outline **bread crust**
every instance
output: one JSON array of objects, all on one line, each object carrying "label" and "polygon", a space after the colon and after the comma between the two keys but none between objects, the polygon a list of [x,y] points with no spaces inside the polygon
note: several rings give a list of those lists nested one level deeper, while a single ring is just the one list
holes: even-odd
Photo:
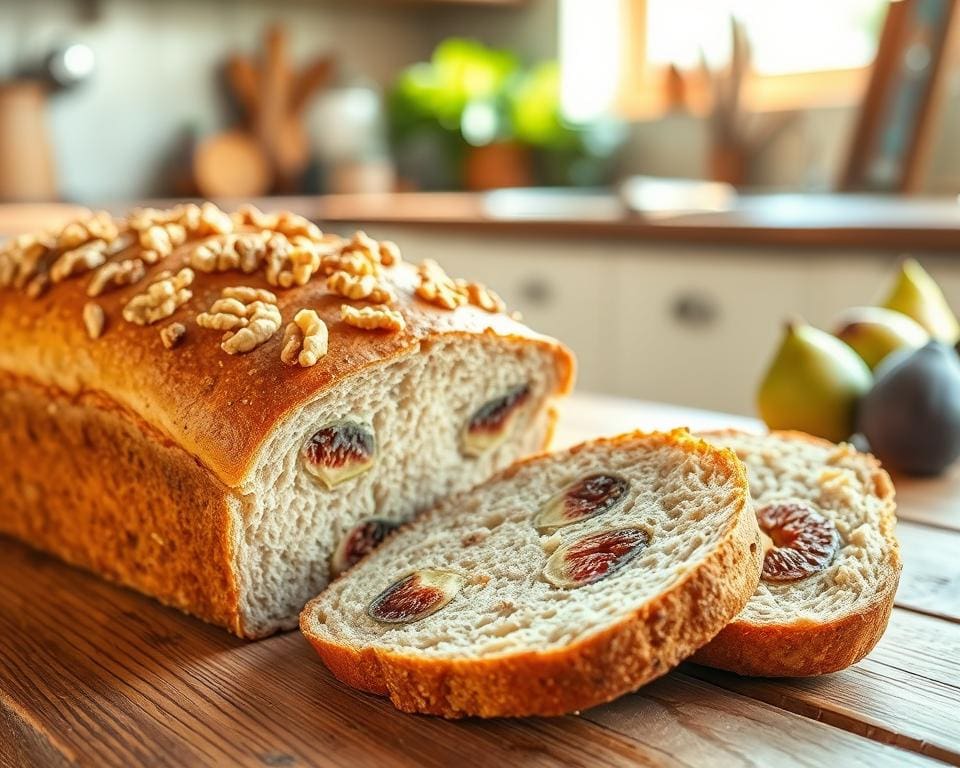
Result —
[{"label": "bread crust", "polygon": [[[281,290],[269,285],[261,271],[250,275],[238,272],[196,273],[192,299],[168,319],[151,326],[139,326],[122,320],[122,309],[159,271],[187,266],[190,252],[200,241],[194,240],[176,249],[172,255],[148,269],[145,281],[104,294],[95,299],[108,319],[103,338],[90,340],[82,319],[83,306],[91,300],[85,293],[89,275],[65,280],[34,300],[21,291],[0,288],[0,370],[70,394],[97,390],[196,457],[228,487],[240,486],[251,472],[260,449],[273,430],[288,414],[349,376],[407,354],[440,339],[491,334],[514,342],[534,344],[552,353],[557,369],[556,397],[570,392],[575,366],[571,352],[554,339],[537,334],[504,313],[490,313],[469,305],[449,311],[423,301],[412,294],[417,280],[415,268],[405,262],[385,270],[384,278],[397,289],[396,309],[405,317],[406,329],[398,333],[366,331],[340,321],[340,305],[355,303],[329,292],[320,275],[304,285]],[[268,289],[275,293],[285,323],[301,308],[312,307],[329,328],[329,353],[311,368],[288,367],[280,361],[282,332],[249,353],[230,356],[220,349],[220,332],[197,327],[193,318],[210,307],[224,287],[237,285]],[[174,320],[187,326],[187,335],[175,350],[164,348],[158,330]],[[134,245],[116,258],[135,258],[142,249]]]},{"label": "bread crust", "polygon": [[[716,550],[676,584],[613,625],[560,650],[509,654],[479,660],[431,659],[368,648],[361,649],[324,639],[310,631],[311,604],[301,614],[301,630],[336,677],[353,687],[389,697],[397,709],[455,718],[474,715],[484,717],[564,714],[607,702],[664,674],[708,640],[743,608],[759,581],[761,551],[758,530],[749,499],[744,468],[731,451],[718,451],[680,431],[668,435],[635,433],[583,444],[571,449],[572,454],[599,444],[612,445],[643,437],[697,453],[717,471],[729,474],[741,491],[741,505]],[[534,457],[518,462],[483,485],[494,483],[538,458]]]},{"label": "bread crust", "polygon": [[74,564],[158,598],[162,602],[242,634],[237,588],[232,570],[234,525],[231,492],[188,454],[132,415],[118,410],[109,401],[90,393],[73,397],[0,372],[0,465],[6,467],[0,489],[0,533],[12,535]]},{"label": "bread crust", "polygon": [[[804,618],[789,623],[763,624],[735,619],[691,658],[693,662],[747,676],[774,677],[800,677],[821,675],[841,670],[861,660],[873,649],[885,630],[892,612],[902,564],[894,532],[896,521],[894,483],[876,458],[869,454],[861,454],[872,474],[874,493],[883,504],[880,527],[891,553],[891,561],[874,599],[863,610],[852,612],[829,621],[814,621]],[[823,447],[835,447],[831,442],[798,431],[773,431],[770,435]],[[733,429],[702,434],[707,441],[712,436],[735,437],[744,433]]]}]

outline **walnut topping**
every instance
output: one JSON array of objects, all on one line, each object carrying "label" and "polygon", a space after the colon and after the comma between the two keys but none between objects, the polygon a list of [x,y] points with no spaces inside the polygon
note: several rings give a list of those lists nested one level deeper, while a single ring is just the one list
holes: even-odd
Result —
[{"label": "walnut topping", "polygon": [[155,224],[140,233],[139,240],[142,249],[141,257],[147,264],[152,264],[171,255],[176,247],[183,244],[187,238],[187,231],[185,227],[174,222],[163,224]]},{"label": "walnut topping", "polygon": [[329,256],[335,252],[335,246],[331,243],[317,243],[303,236],[297,236],[290,240],[282,234],[273,234],[268,243],[266,277],[269,284],[284,287],[306,284],[321,267],[324,258]]},{"label": "walnut topping", "polygon": [[188,289],[194,279],[194,273],[189,267],[184,267],[175,276],[167,272],[160,273],[144,292],[134,296],[123,309],[123,318],[129,322],[141,325],[152,324],[170,316],[192,297],[192,291]]},{"label": "walnut topping", "polygon": [[173,322],[163,327],[159,333],[163,344],[166,349],[172,349],[179,345],[183,339],[186,333],[186,329],[184,325],[178,322]]},{"label": "walnut topping", "polygon": [[416,289],[416,295],[422,299],[438,306],[451,310],[466,303],[468,298],[466,290],[460,287],[453,279],[449,277],[440,265],[431,260],[425,260],[418,266],[419,283]]},{"label": "walnut topping", "polygon": [[45,233],[20,235],[0,248],[0,286],[4,287],[13,286],[19,290],[26,286],[39,274],[46,271],[48,258],[55,247],[55,238]]},{"label": "walnut topping", "polygon": [[404,330],[406,326],[405,321],[400,312],[390,309],[383,305],[365,307],[361,309],[345,304],[341,306],[341,320],[349,325],[368,330],[385,330],[393,332],[398,332]]},{"label": "walnut topping", "polygon": [[226,331],[220,348],[229,354],[246,353],[261,345],[274,335],[280,327],[282,320],[280,312],[276,304],[276,296],[268,290],[240,286],[224,288],[220,297],[211,307],[209,311],[197,316],[197,323],[202,327]]},{"label": "walnut topping", "polygon": [[323,240],[324,236],[320,229],[305,217],[286,211],[268,214],[262,212],[252,205],[244,205],[232,216],[234,223],[238,226],[251,226],[280,233],[289,238],[301,236],[316,242]]},{"label": "walnut topping", "polygon": [[478,283],[467,282],[463,280],[456,280],[457,286],[466,293],[469,303],[491,313],[505,312],[507,306],[497,293],[483,285]]},{"label": "walnut topping", "polygon": [[101,266],[106,260],[106,253],[107,245],[106,241],[97,239],[63,253],[54,261],[50,268],[49,274],[51,281],[55,284],[69,277],[81,274]]},{"label": "walnut topping", "polygon": [[366,300],[380,304],[388,304],[395,301],[395,296],[389,289],[379,284],[376,278],[372,275],[354,276],[344,271],[336,271],[329,276],[326,284],[328,289],[341,296],[355,300]]},{"label": "walnut topping", "polygon": [[100,211],[64,225],[56,237],[55,248],[63,250],[72,250],[93,240],[102,240],[108,244],[118,237],[120,230],[110,214],[104,211]]},{"label": "walnut topping", "polygon": [[120,287],[137,283],[144,277],[146,272],[144,264],[140,258],[109,262],[99,267],[93,274],[87,286],[87,296],[96,297],[107,291]]},{"label": "walnut topping", "polygon": [[382,265],[387,267],[396,265],[402,260],[400,250],[396,243],[392,241],[380,241],[379,246],[379,251],[380,261]]},{"label": "walnut topping", "polygon": [[88,336],[92,339],[97,339],[102,335],[105,324],[105,315],[101,306],[94,302],[87,302],[84,306],[82,312],[83,320]]},{"label": "walnut topping", "polygon": [[227,235],[217,239],[212,239],[197,246],[190,255],[190,265],[196,270],[207,273],[239,270],[247,274],[255,272],[261,265],[267,252],[269,233],[248,233],[240,235]]},{"label": "walnut topping", "polygon": [[327,327],[314,310],[308,309],[301,309],[296,315],[293,321],[286,326],[282,343],[281,360],[288,365],[299,365],[303,367],[309,367],[313,365],[327,353],[328,335]]}]

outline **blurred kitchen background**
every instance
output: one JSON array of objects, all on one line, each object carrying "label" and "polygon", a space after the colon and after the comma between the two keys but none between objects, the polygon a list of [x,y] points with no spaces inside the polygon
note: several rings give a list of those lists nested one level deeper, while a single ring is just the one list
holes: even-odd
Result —
[{"label": "blurred kitchen background", "polygon": [[581,389],[753,414],[753,393],[787,316],[798,315],[827,329],[844,307],[873,302],[886,291],[902,255],[918,257],[960,307],[960,73],[955,0],[417,0],[162,0],[0,0],[0,236],[69,214],[62,204],[118,209],[148,200],[204,197],[256,199],[263,208],[287,206],[338,232],[361,227],[376,237],[396,239],[409,259],[436,258],[453,274],[490,283],[535,328],[562,338],[579,353]]}]

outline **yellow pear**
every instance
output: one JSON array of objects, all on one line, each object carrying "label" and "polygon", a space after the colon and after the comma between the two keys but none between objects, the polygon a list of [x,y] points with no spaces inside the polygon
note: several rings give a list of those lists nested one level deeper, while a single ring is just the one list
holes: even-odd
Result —
[{"label": "yellow pear", "polygon": [[872,370],[889,354],[904,347],[917,349],[925,345],[930,339],[928,332],[914,320],[900,312],[880,307],[855,307],[847,310],[838,319],[834,335],[852,347],[864,360]]},{"label": "yellow pear", "polygon": [[953,346],[960,338],[960,324],[948,304],[940,287],[918,262],[912,259],[906,259],[902,264],[898,279],[883,306],[889,309],[901,312],[912,318],[930,333],[932,338]]},{"label": "yellow pear", "polygon": [[769,367],[758,392],[757,403],[760,415],[771,429],[791,429],[803,431],[836,442],[848,439],[854,431],[857,405],[872,386],[872,376],[866,364],[850,346],[830,334],[797,321],[787,324],[781,345]]}]

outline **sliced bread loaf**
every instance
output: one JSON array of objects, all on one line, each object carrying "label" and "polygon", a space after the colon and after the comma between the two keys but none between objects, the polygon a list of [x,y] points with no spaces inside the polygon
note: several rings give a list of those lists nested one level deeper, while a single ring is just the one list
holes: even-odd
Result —
[{"label": "sliced bread loaf", "polygon": [[760,585],[742,613],[692,659],[696,662],[746,675],[767,676],[810,676],[840,670],[862,659],[874,647],[887,626],[902,565],[895,536],[894,486],[875,458],[846,445],[837,445],[802,433],[778,431],[762,437],[731,431],[703,436],[713,444],[734,449],[747,468],[751,492],[765,543],[764,567]]},{"label": "sliced bread loaf", "polygon": [[567,713],[608,701],[661,675],[705,643],[741,610],[759,582],[761,545],[742,466],[730,451],[716,450],[682,430],[667,434],[632,434],[587,443],[559,453],[520,462],[475,489],[447,499],[399,531],[307,605],[301,616],[301,628],[334,675],[349,685],[390,697],[397,709],[454,717],[544,715]]}]

